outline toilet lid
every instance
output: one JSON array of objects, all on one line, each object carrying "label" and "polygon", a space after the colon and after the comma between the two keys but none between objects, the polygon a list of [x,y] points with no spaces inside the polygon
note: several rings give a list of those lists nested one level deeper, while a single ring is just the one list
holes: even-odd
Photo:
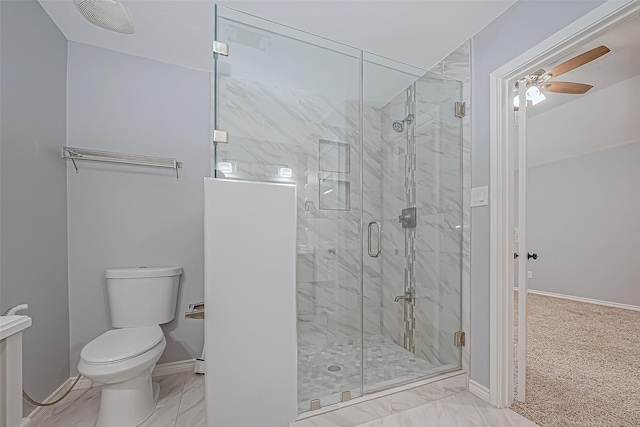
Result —
[{"label": "toilet lid", "polygon": [[106,363],[112,363],[132,358],[144,353],[152,348],[162,341],[163,335],[161,328],[157,325],[141,327],[114,329],[106,332],[92,341],[83,348],[81,352],[81,358],[84,362],[93,364]]}]

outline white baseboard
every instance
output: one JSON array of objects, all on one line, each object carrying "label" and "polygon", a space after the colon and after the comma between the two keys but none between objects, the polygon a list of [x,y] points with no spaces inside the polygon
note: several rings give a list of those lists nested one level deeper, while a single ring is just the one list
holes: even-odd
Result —
[{"label": "white baseboard", "polygon": [[[180,361],[156,365],[151,376],[156,377],[185,372],[193,372],[195,364],[195,359]],[[41,421],[45,419],[49,408],[54,408],[55,404],[53,407],[38,407],[34,409],[28,417],[32,421],[27,425],[30,427],[36,427]],[[48,397],[43,402],[49,402],[57,399],[65,393],[68,388],[72,385],[76,378],[75,376],[66,380]],[[82,376],[73,389],[78,390],[90,388],[94,386],[94,382]]]},{"label": "white baseboard", "polygon": [[490,402],[490,390],[486,387],[472,380],[469,380],[469,392],[484,401],[488,403]]},{"label": "white baseboard", "polygon": [[189,359],[187,360],[167,363],[156,365],[152,375],[154,377],[163,376],[178,373],[193,371],[195,366],[195,359]]},{"label": "white baseboard", "polygon": [[[640,306],[631,305],[607,301],[593,299],[581,297],[573,296],[542,291],[529,289],[527,292],[533,294],[563,299],[592,304],[635,311],[640,311]],[[514,287],[514,291],[518,291],[518,287]]]},{"label": "white baseboard", "polygon": [[[74,390],[88,389],[89,388],[93,387],[94,385],[93,381],[90,380],[82,376],[74,388]],[[75,377],[70,379],[75,380]]]}]

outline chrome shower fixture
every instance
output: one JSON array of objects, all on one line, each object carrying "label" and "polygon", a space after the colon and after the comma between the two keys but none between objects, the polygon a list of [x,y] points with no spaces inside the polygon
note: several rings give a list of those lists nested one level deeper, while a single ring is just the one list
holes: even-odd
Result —
[{"label": "chrome shower fixture", "polygon": [[392,127],[393,125],[393,130],[397,132],[402,132],[404,129],[404,121],[394,121]]},{"label": "chrome shower fixture", "polygon": [[406,125],[410,125],[414,120],[414,114],[410,114],[402,120],[400,121],[394,121],[392,125],[394,131],[398,132],[402,132],[404,130],[405,126]]},{"label": "chrome shower fixture", "polygon": [[132,21],[124,6],[119,2],[112,0],[73,0],[82,15],[90,22],[105,29],[116,32],[126,34],[134,34],[134,26]]}]

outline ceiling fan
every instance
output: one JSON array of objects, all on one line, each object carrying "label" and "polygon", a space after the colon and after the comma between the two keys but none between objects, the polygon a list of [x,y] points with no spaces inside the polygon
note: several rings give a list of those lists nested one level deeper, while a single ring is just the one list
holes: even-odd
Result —
[{"label": "ceiling fan", "polygon": [[[572,82],[559,82],[550,80],[584,65],[610,52],[610,49],[606,46],[602,45],[574,57],[556,66],[547,72],[542,68],[525,77],[527,89],[526,94],[527,100],[532,101],[533,106],[546,98],[542,92],[548,92],[579,95],[588,92],[593,86],[588,84]],[[518,96],[514,101],[514,105],[517,110],[518,104]]]}]

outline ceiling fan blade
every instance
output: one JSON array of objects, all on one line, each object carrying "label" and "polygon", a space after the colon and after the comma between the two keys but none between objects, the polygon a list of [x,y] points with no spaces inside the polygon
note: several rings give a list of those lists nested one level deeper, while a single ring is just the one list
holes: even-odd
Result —
[{"label": "ceiling fan blade", "polygon": [[602,45],[581,54],[558,65],[545,74],[544,78],[554,78],[586,64],[610,52],[610,49],[606,46]]},{"label": "ceiling fan blade", "polygon": [[588,84],[569,82],[547,82],[541,85],[540,90],[544,92],[549,92],[571,94],[583,94],[589,91],[593,86]]}]

